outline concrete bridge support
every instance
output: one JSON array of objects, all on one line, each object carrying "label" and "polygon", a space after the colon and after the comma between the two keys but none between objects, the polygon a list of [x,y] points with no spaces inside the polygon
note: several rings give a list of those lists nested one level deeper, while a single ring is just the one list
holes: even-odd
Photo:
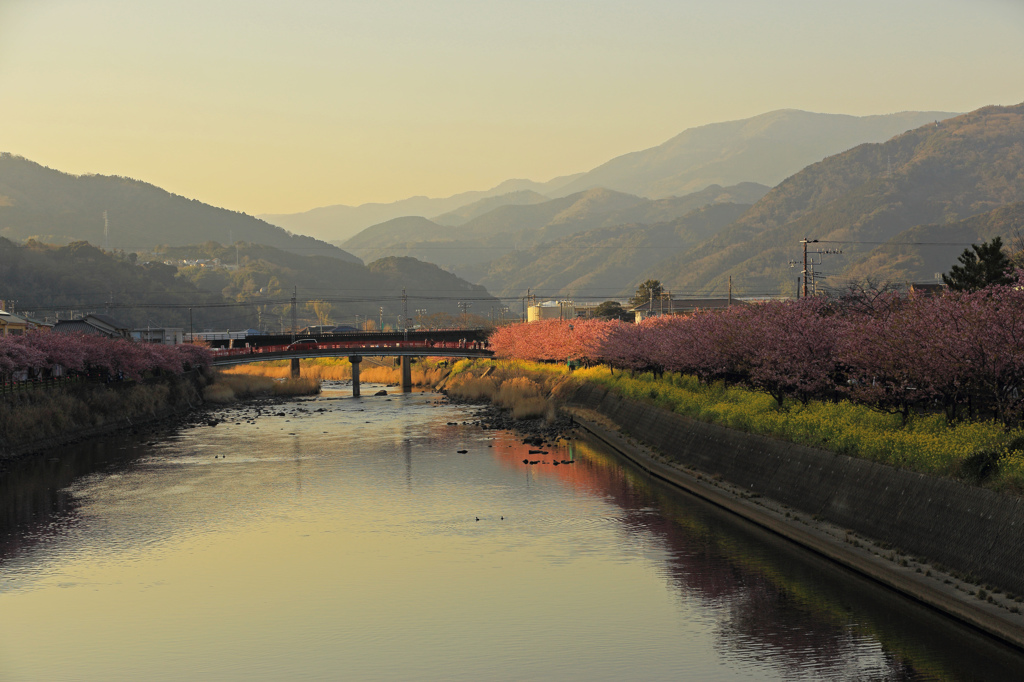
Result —
[{"label": "concrete bridge support", "polygon": [[300,378],[300,360],[297,358],[292,358],[290,367],[291,371],[291,378]]},{"label": "concrete bridge support", "polygon": [[360,364],[362,360],[362,356],[355,355],[348,357],[352,368],[352,377],[353,397],[357,398],[360,397]]},{"label": "concrete bridge support", "polygon": [[402,392],[412,392],[412,387],[411,368],[412,358],[411,356],[401,356],[401,377],[400,384]]}]

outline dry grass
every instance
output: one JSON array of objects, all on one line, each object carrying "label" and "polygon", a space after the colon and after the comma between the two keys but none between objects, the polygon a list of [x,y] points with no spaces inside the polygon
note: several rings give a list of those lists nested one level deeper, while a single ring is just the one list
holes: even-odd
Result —
[{"label": "dry grass", "polygon": [[467,400],[487,400],[496,405],[509,409],[514,419],[524,419],[544,416],[550,420],[554,419],[557,410],[554,403],[549,397],[551,392],[544,381],[534,381],[532,377],[519,376],[503,379],[499,371],[487,377],[476,377],[471,370],[458,374],[448,387],[448,395]]},{"label": "dry grass", "polygon": [[285,396],[310,395],[320,394],[321,390],[320,380],[310,377],[302,377],[298,378],[289,378],[279,382],[274,382],[273,389],[274,395]]},{"label": "dry grass", "polygon": [[168,383],[137,384],[116,389],[101,385],[84,385],[72,390],[34,390],[0,398],[0,441],[10,447],[14,447],[51,437],[60,437],[94,427],[101,427],[114,423],[152,418],[168,410],[198,403],[200,399],[194,384],[187,381],[172,381]]},{"label": "dry grass", "polygon": [[265,362],[242,365],[238,365],[218,371],[218,374],[225,376],[250,376],[259,377],[282,378],[290,377],[290,367],[286,364]]},{"label": "dry grass", "polygon": [[461,399],[474,401],[483,400],[493,401],[499,387],[497,381],[491,378],[475,378],[471,375],[461,375],[448,384],[448,394]]},{"label": "dry grass", "polygon": [[272,368],[273,370],[282,369],[287,370],[287,376],[283,378],[245,372],[217,372],[214,383],[204,389],[204,400],[213,403],[223,404],[260,395],[271,394],[281,396],[312,395],[320,393],[320,380],[312,377],[291,378],[289,368]]},{"label": "dry grass", "polygon": [[546,416],[549,420],[553,419],[553,407],[546,398],[539,397],[526,398],[514,403],[511,408],[511,412],[514,419],[525,419]]},{"label": "dry grass", "polygon": [[270,393],[277,382],[272,377],[250,374],[238,373],[216,372],[214,383],[206,387],[203,394],[204,400],[212,403],[223,404],[259,395]]},{"label": "dry grass", "polygon": [[[352,379],[352,368],[347,359],[300,360],[300,373],[302,378],[308,378],[320,381],[343,381]],[[376,383],[388,385],[399,384],[401,376],[399,367],[379,364],[366,358],[360,365],[360,382],[365,383]],[[286,379],[291,377],[290,365],[286,362],[265,362],[236,366],[224,371],[226,374],[269,377]],[[415,363],[411,372],[413,384],[419,386],[434,386],[444,377],[445,370],[427,363]]]}]

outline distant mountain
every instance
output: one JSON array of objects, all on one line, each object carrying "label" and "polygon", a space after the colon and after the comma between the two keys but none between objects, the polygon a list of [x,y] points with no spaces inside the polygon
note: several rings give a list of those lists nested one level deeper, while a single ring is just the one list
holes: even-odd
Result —
[{"label": "distant mountain", "polygon": [[[333,245],[305,236],[291,234],[281,228],[247,215],[212,206],[167,192],[151,184],[123,177],[94,175],[75,176],[51,169],[20,157],[2,152],[0,156],[0,236],[16,240],[35,238],[43,242],[66,243],[81,241],[132,251],[146,250],[161,244],[180,245],[197,243],[212,239],[225,243],[238,240],[275,246],[295,253],[323,255],[354,262],[359,260]],[[104,212],[109,226],[109,239],[105,238]]]},{"label": "distant mountain", "polygon": [[793,292],[797,273],[786,265],[801,254],[800,238],[820,239],[810,250],[842,248],[843,253],[824,255],[816,270],[837,284],[848,272],[866,275],[872,271],[863,264],[851,270],[876,247],[919,225],[942,225],[965,232],[953,241],[973,241],[984,223],[958,222],[1024,200],[1024,104],[1006,107],[994,106],[912,130],[881,144],[865,144],[815,163],[778,185],[737,222],[703,244],[653,264],[644,275],[660,278],[671,288],[690,293],[724,292],[730,274],[743,291],[752,293]]},{"label": "distant mountain", "polygon": [[522,180],[508,180],[488,190],[465,192],[445,198],[414,197],[387,204],[373,203],[356,206],[334,205],[294,214],[265,214],[258,217],[298,233],[310,235],[340,244],[367,227],[405,216],[434,217],[439,224],[457,225],[497,206],[490,203],[474,215],[463,216],[459,211],[483,199],[505,196],[502,205],[524,203],[515,194],[526,191],[556,199],[598,187],[648,198],[688,195],[714,185],[728,186],[751,182],[772,187],[809,164],[867,142],[879,142],[910,129],[955,115],[947,112],[912,112],[860,117],[789,110],[779,110],[742,120],[718,123],[688,129],[659,146],[617,157],[587,172],[556,178],[544,183]]},{"label": "distant mountain", "polygon": [[893,114],[861,117],[815,113],[789,109],[770,112],[747,119],[712,124],[689,129],[658,146],[617,157],[563,185],[556,191],[559,196],[597,187],[603,187],[644,197],[657,198],[694,192],[713,184],[730,185],[748,181],[773,186],[810,164],[863,143],[881,142],[910,129],[957,115],[949,112],[904,112]]},{"label": "distant mountain", "polygon": [[549,201],[551,198],[530,190],[521,190],[519,191],[493,197],[485,198],[433,218],[433,222],[441,225],[452,226],[459,226],[498,207],[506,205],[531,205]]},{"label": "distant mountain", "polygon": [[367,227],[399,217],[410,216],[435,216],[447,213],[486,198],[508,195],[523,191],[532,191],[546,196],[577,176],[571,175],[555,178],[543,184],[527,180],[508,180],[486,191],[470,191],[443,198],[414,197],[390,203],[368,203],[357,206],[337,205],[315,208],[305,212],[290,214],[263,214],[258,217],[271,223],[302,234],[306,234],[334,242],[343,242]]},{"label": "distant mountain", "polygon": [[451,229],[419,216],[406,216],[392,219],[364,230],[345,242],[346,248],[369,252],[391,244],[399,245],[413,242],[442,240],[451,238],[454,233]]},{"label": "distant mountain", "polygon": [[733,202],[753,203],[767,192],[768,188],[751,182],[727,188],[715,186],[684,197],[673,197],[655,201],[599,188],[536,204],[500,206],[455,228],[445,227],[423,218],[400,218],[368,228],[343,244],[344,248],[368,259],[391,255],[409,255],[450,268],[467,277],[485,272],[487,263],[506,254],[563,238],[572,234],[612,226],[659,223],[679,218],[698,208],[714,203]]},{"label": "distant mountain", "polygon": [[665,254],[687,249],[706,240],[741,217],[750,208],[749,204],[718,203],[696,209],[676,220],[646,225],[621,225],[582,232],[524,250],[510,253],[480,268],[466,268],[465,273],[500,297],[517,297],[525,295],[528,289],[545,297],[564,297],[582,300],[604,300],[632,295],[651,263],[662,260]]}]

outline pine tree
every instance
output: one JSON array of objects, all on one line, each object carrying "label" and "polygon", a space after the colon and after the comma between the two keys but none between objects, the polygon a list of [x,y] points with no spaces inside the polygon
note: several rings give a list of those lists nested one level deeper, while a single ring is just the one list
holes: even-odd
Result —
[{"label": "pine tree", "polygon": [[989,242],[984,242],[980,245],[972,245],[971,249],[966,249],[957,259],[962,265],[953,265],[948,275],[943,275],[942,280],[951,290],[972,292],[994,284],[1005,285],[1014,281],[1012,262],[1002,249],[1002,239],[997,236]]},{"label": "pine tree", "polygon": [[660,281],[652,279],[646,281],[639,285],[635,295],[630,299],[630,303],[634,306],[641,306],[651,300],[656,300],[660,298],[662,294],[662,285]]}]

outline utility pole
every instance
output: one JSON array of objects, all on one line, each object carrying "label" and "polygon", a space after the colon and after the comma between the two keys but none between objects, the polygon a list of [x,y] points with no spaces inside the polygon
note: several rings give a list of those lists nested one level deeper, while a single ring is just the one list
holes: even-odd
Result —
[{"label": "utility pole", "polygon": [[471,306],[471,303],[464,301],[458,301],[458,307],[461,308],[463,317],[463,324],[465,328],[468,324],[468,310]]},{"label": "utility pole", "polygon": [[732,277],[730,274],[729,279],[729,284],[728,303],[728,307],[731,307],[732,301]]},{"label": "utility pole", "polygon": [[[819,256],[818,264],[821,263],[821,256],[831,254],[841,254],[843,250],[837,249],[821,249],[808,252],[807,244],[818,243],[817,239],[812,240],[805,238],[800,242],[803,246],[803,269],[801,274],[802,278],[802,297],[806,298],[810,295],[817,293],[814,272],[814,262],[808,259],[809,254]],[[800,278],[798,278],[798,298],[801,298],[801,293]],[[797,263],[790,260],[790,266],[792,267]]]},{"label": "utility pole", "polygon": [[402,292],[403,308],[403,312],[402,323],[404,334],[404,341],[408,341],[408,310],[407,305],[408,301],[405,287],[403,287]]},{"label": "utility pole", "polygon": [[291,298],[291,341],[294,343],[296,339],[297,323],[297,286],[295,286],[293,290],[293,295]]},{"label": "utility pole", "polygon": [[190,332],[190,343],[194,343],[194,337],[193,322],[192,309],[190,306],[189,310]]},{"label": "utility pole", "polygon": [[803,273],[802,271],[803,279],[803,297],[805,298],[809,296],[808,287],[808,254],[807,245],[810,243],[817,243],[818,239],[812,240],[805,238],[801,242],[803,246]]},{"label": "utility pole", "polygon": [[384,315],[383,306],[379,306],[379,327],[378,331],[383,331],[383,323]]}]

